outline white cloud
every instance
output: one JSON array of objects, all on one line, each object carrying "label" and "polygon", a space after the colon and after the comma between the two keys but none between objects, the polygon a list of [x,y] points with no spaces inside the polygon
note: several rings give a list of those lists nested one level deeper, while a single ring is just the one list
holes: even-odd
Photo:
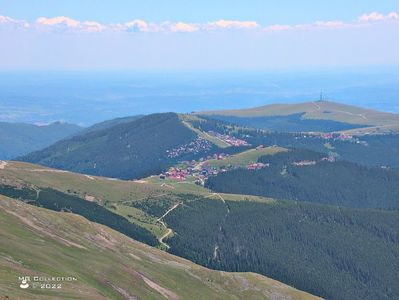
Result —
[{"label": "white cloud", "polygon": [[358,18],[358,21],[361,22],[369,22],[384,21],[395,20],[399,20],[399,14],[396,12],[390,12],[390,13],[386,15],[376,12],[371,12],[373,13],[365,14],[364,14]]},{"label": "white cloud", "polygon": [[112,28],[117,31],[121,31],[138,32],[148,32],[150,28],[150,25],[146,22],[143,20],[139,19],[135,19],[124,23],[123,24],[119,23],[113,26]]},{"label": "white cloud", "polygon": [[23,20],[17,20],[7,16],[0,15],[0,25],[9,25],[17,27],[27,28],[30,26],[29,23]]},{"label": "white cloud", "polygon": [[14,22],[15,20],[9,17],[0,15],[0,22],[1,24],[10,23]]},{"label": "white cloud", "polygon": [[211,22],[203,27],[209,30],[226,29],[252,29],[260,27],[258,23],[254,21],[246,21],[226,20],[222,19],[214,22]]},{"label": "white cloud", "polygon": [[310,24],[285,25],[273,25],[265,27],[264,30],[268,32],[277,32],[293,30],[302,30],[323,29],[340,29],[349,27],[352,24],[348,24],[340,21],[317,21],[317,22]]},{"label": "white cloud", "polygon": [[81,21],[65,16],[57,16],[52,18],[42,17],[38,18],[34,24],[23,20],[16,20],[7,16],[0,16],[0,26],[11,26],[15,28],[20,28],[43,29],[59,31],[84,32],[100,32],[104,31],[113,32],[155,32],[190,33],[200,31],[216,31],[239,30],[261,30],[267,32],[278,32],[294,30],[312,30],[317,29],[321,30],[328,29],[333,30],[364,26],[378,22],[386,22],[399,21],[399,14],[396,12],[391,12],[385,15],[377,12],[364,14],[351,22],[343,22],[338,20],[328,21],[318,21],[314,23],[302,24],[277,24],[266,26],[262,26],[255,21],[228,20],[222,19],[213,22],[201,23],[170,22],[150,23],[141,19],[135,19],[124,23],[110,24],[103,24],[93,21]]},{"label": "white cloud", "polygon": [[63,16],[59,16],[57,17],[51,18],[41,17],[37,19],[36,23],[42,25],[51,26],[55,26],[60,25],[73,28],[77,28],[79,26],[80,22],[80,21],[75,20],[68,17]]},{"label": "white cloud", "polygon": [[275,24],[277,25],[273,25],[266,27],[265,26],[265,31],[277,31],[275,32],[282,31],[286,31],[294,28],[292,27],[294,26],[286,25],[281,25]]},{"label": "white cloud", "polygon": [[214,22],[204,23],[169,22],[155,23],[148,23],[142,20],[133,20],[128,22],[121,24],[120,23],[113,26],[113,30],[114,29],[118,31],[139,32],[184,32],[188,33],[200,31],[225,30],[237,29],[252,28],[256,28],[260,27],[256,22],[250,21],[219,20]]},{"label": "white cloud", "polygon": [[395,20],[399,21],[399,14],[395,12],[392,12],[386,15],[377,12],[373,12],[368,14],[364,14],[352,22],[348,22],[346,23],[338,20],[332,21],[318,21],[314,23],[306,24],[284,25],[280,25],[278,24],[265,27],[264,26],[264,30],[270,32],[275,32],[293,30],[302,30],[325,29],[341,29],[359,27],[367,25],[370,23],[389,21]]},{"label": "white cloud", "polygon": [[315,27],[322,28],[339,29],[344,28],[348,25],[347,24],[341,21],[318,21],[313,24]]},{"label": "white cloud", "polygon": [[93,32],[98,32],[103,31],[106,27],[103,25],[97,22],[91,21],[86,21],[82,23],[81,22],[81,26],[84,31]]},{"label": "white cloud", "polygon": [[176,23],[175,23],[170,26],[170,30],[173,32],[194,32],[199,30],[200,29],[198,25],[186,23],[180,22]]},{"label": "white cloud", "polygon": [[36,20],[36,24],[40,26],[50,27],[54,27],[60,29],[69,29],[81,31],[94,32],[99,32],[104,30],[105,26],[97,22],[91,21],[86,21],[82,22],[68,17],[62,16],[56,16],[58,17],[51,18],[41,17]]}]

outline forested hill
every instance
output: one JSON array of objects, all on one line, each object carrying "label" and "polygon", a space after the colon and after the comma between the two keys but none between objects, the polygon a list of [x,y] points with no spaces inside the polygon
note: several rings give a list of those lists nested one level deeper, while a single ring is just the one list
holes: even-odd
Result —
[{"label": "forested hill", "polygon": [[366,167],[344,161],[331,162],[323,159],[324,155],[306,150],[297,150],[288,152],[275,154],[274,156],[264,156],[259,159],[260,162],[269,166],[258,170],[238,169],[229,171],[208,179],[206,186],[214,191],[228,193],[257,195],[279,199],[286,199],[360,208],[374,208],[399,209],[399,171]]},{"label": "forested hill", "polygon": [[57,122],[44,126],[39,126],[31,124],[19,123],[14,123],[0,122],[0,159],[7,160],[44,148],[62,139],[77,133],[83,129],[77,125]]},{"label": "forested hill", "polygon": [[267,203],[244,201],[228,201],[226,196],[224,201],[207,199],[191,199],[166,216],[165,220],[175,233],[167,242],[171,247],[170,251],[175,254],[212,268],[228,271],[242,272],[249,271],[259,273],[271,277],[330,300],[384,300],[399,299],[398,273],[399,237],[397,229],[399,225],[399,211],[391,211],[347,208],[288,201],[278,201]]},{"label": "forested hill", "polygon": [[108,120],[94,124],[93,125],[82,130],[78,133],[79,135],[84,134],[85,134],[99,130],[103,130],[117,125],[131,122],[140,118],[144,116],[142,115],[137,115],[133,116],[123,117]]},{"label": "forested hill", "polygon": [[388,166],[394,168],[399,168],[399,134],[393,134],[357,136],[353,136],[348,139],[342,138],[338,135],[328,138],[324,138],[320,135],[316,135],[296,133],[286,133],[266,132],[258,130],[248,129],[238,129],[237,138],[245,138],[247,142],[254,146],[263,145],[276,145],[287,148],[298,148],[307,149],[328,154],[329,153],[335,153],[339,159],[345,160],[368,166]]},{"label": "forested hill", "polygon": [[197,135],[180,121],[179,116],[174,113],[164,113],[162,114],[154,114],[137,119],[130,122],[120,124],[101,130],[97,130],[83,135],[79,135],[59,142],[41,151],[35,152],[21,158],[19,160],[39,164],[55,168],[95,175],[128,179],[143,177],[161,172],[163,168],[168,167],[174,160],[168,156],[168,151],[189,143],[196,139]]}]

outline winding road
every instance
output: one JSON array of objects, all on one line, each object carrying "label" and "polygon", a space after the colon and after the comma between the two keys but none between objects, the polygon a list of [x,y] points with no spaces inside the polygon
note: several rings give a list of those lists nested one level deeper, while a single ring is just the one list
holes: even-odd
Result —
[{"label": "winding road", "polygon": [[167,227],[165,223],[161,220],[165,217],[171,212],[178,207],[181,203],[178,203],[174,205],[168,210],[159,218],[158,217],[157,222],[161,223],[166,229],[166,233],[161,236],[158,240],[160,244],[164,245],[167,249],[170,249],[170,246],[164,242],[162,241],[166,238],[173,233],[173,230]]}]

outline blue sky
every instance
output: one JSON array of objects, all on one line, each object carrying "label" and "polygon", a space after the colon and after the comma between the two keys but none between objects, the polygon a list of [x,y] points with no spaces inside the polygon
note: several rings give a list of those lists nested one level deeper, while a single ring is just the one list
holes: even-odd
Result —
[{"label": "blue sky", "polygon": [[262,70],[300,68],[328,68],[399,65],[399,0],[342,0],[326,1],[304,0],[300,1],[290,0],[269,1],[265,0],[204,0],[200,1],[176,0],[148,0],[144,1],[120,0],[62,0],[0,0],[0,39],[3,45],[0,49],[0,69],[99,70],[183,70],[216,69],[220,70],[239,69]]},{"label": "blue sky", "polygon": [[312,0],[281,0],[277,1],[259,0],[159,0],[74,0],[0,0],[0,14],[32,21],[39,17],[44,16],[52,17],[65,15],[77,19],[88,19],[103,22],[117,22],[126,21],[137,18],[155,22],[166,21],[202,22],[221,19],[255,20],[264,25],[279,23],[292,24],[313,22],[319,20],[339,19],[345,21],[349,21],[366,12],[378,11],[382,13],[387,13],[391,11],[399,11],[399,1],[395,0],[336,0],[332,1]]}]

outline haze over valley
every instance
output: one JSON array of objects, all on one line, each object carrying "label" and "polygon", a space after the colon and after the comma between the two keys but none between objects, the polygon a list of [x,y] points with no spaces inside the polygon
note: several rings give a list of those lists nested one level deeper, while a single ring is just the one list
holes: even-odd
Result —
[{"label": "haze over valley", "polygon": [[399,113],[397,98],[399,83],[398,69],[392,68],[374,68],[361,69],[342,69],[337,71],[325,69],[305,71],[298,70],[272,71],[244,71],[238,70],[228,71],[156,72],[158,71],[137,72],[107,72],[103,71],[95,72],[33,72],[0,72],[0,121],[11,122],[25,122],[39,124],[61,121],[86,126],[113,118],[162,112],[172,112],[188,113],[194,111],[247,108],[277,103],[296,103],[319,100],[321,91],[324,99],[351,105],[355,105],[387,112]]}]

